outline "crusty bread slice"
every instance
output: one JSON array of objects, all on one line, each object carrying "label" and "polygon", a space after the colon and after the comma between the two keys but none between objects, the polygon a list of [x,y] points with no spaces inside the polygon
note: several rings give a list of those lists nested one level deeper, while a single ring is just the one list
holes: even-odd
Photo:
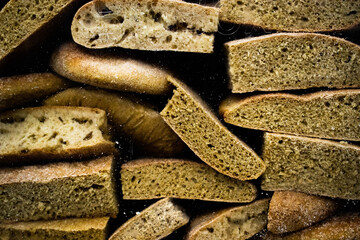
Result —
[{"label": "crusty bread slice", "polygon": [[287,135],[269,133],[265,133],[265,138],[262,155],[267,167],[265,172],[262,177],[262,182],[261,187],[263,190],[276,191],[282,190],[297,191],[312,194],[338,198],[360,200],[360,181],[358,174],[360,171],[360,147],[348,143]]},{"label": "crusty bread slice", "polygon": [[134,60],[123,57],[90,51],[72,42],[68,42],[61,45],[52,55],[50,65],[54,71],[63,76],[74,81],[108,89],[112,89],[122,91],[126,91],[151,94],[163,94],[168,93],[171,89],[169,84],[165,78],[170,74],[156,67],[138,60]]},{"label": "crusty bread slice", "polygon": [[236,239],[243,240],[248,239],[266,227],[267,219],[267,213],[269,205],[269,199],[262,199],[247,205],[241,206],[233,207],[195,218],[191,223],[190,229],[185,239],[188,240],[208,240],[231,239]]},{"label": "crusty bread slice", "polygon": [[151,199],[165,197],[169,197],[185,199],[197,199],[210,201],[231,202],[251,202],[256,198],[257,188],[251,183],[234,179],[217,172],[205,164],[187,160],[175,159],[141,159],[128,162],[122,165],[121,174],[122,191],[124,199]]},{"label": "crusty bread slice", "polygon": [[275,191],[271,199],[268,214],[268,220],[267,229],[273,233],[280,234],[296,231],[310,226],[325,219],[333,214],[338,208],[337,202],[333,199],[292,191]]},{"label": "crusty bread slice", "polygon": [[175,87],[173,95],[164,109],[160,113],[163,118],[169,125],[180,137],[199,158],[216,170],[228,176],[242,180],[256,179],[264,172],[265,168],[264,163],[250,147],[240,140],[223,125],[203,100],[193,91],[178,80],[170,77],[169,80]]},{"label": "crusty bread slice", "polygon": [[84,239],[89,240],[106,240],[106,233],[109,217],[103,217],[99,218],[73,218],[57,220],[39,221],[28,222],[6,223],[0,224],[0,239],[18,240],[22,239],[51,240],[63,239],[72,240]]},{"label": "crusty bread slice", "polygon": [[49,106],[28,108],[7,112],[0,115],[0,163],[10,163],[30,161],[49,160],[57,160],[72,157],[82,157],[86,158],[96,155],[105,155],[114,152],[114,145],[109,139],[107,124],[106,114],[103,110],[90,108],[80,107]]},{"label": "crusty bread slice", "polygon": [[94,0],[80,8],[74,17],[71,28],[72,35],[75,42],[89,48],[104,48],[117,46],[125,48],[145,50],[164,50],[209,53],[213,51],[213,45],[214,37],[212,33],[217,32],[218,22],[218,9],[177,0],[101,0]]},{"label": "crusty bread slice", "polygon": [[223,102],[220,106],[220,112],[223,116],[225,121],[240,127],[263,130],[272,132],[285,133],[314,137],[343,140],[360,141],[360,89],[348,90],[324,91],[303,95],[297,95],[281,93],[267,94],[263,94],[242,99],[235,96],[230,97]]},{"label": "crusty bread slice", "polygon": [[164,238],[177,229],[188,223],[189,218],[179,205],[173,202],[173,199],[166,198],[158,201],[142,211],[137,215],[130,219],[115,231],[109,240],[127,240],[138,239],[136,240],[160,239]]},{"label": "crusty bread slice", "polygon": [[80,162],[74,162],[70,163],[66,162],[53,163],[45,165],[34,165],[15,168],[4,168],[0,169],[0,188],[2,193],[0,196],[0,222],[28,221],[37,220],[46,220],[66,218],[116,216],[118,211],[112,167],[113,161],[113,156],[108,156],[97,159]]},{"label": "crusty bread slice", "polygon": [[271,29],[283,31],[318,32],[350,29],[360,24],[360,3],[356,0],[345,0],[341,1],[335,0],[319,0],[315,1],[311,0],[276,1],[260,0],[255,1],[247,0],[220,0],[220,20],[241,24],[254,25],[267,29]]},{"label": "crusty bread slice", "polygon": [[234,93],[240,93],[258,91],[272,91],[296,89],[304,89],[321,87],[336,88],[360,88],[360,46],[343,39],[322,34],[308,33],[277,33],[262,36],[237,40],[225,43],[228,57],[228,71],[230,79],[230,87]]}]

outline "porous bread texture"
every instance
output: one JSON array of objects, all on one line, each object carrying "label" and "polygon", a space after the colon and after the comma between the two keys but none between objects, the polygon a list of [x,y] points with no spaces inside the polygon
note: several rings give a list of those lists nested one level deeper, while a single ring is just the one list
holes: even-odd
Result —
[{"label": "porous bread texture", "polygon": [[72,35],[75,42],[89,48],[96,48],[119,47],[144,50],[163,50],[193,52],[211,53],[213,50],[214,35],[212,33],[217,31],[219,10],[217,8],[201,6],[202,5],[175,0],[106,0],[94,0],[80,8],[74,17],[71,28]]},{"label": "porous bread texture", "polygon": [[257,91],[272,91],[298,89],[304,89],[321,87],[336,88],[360,88],[360,46],[343,39],[322,34],[308,33],[277,33],[262,36],[237,40],[225,43],[227,52],[228,72],[230,79],[230,87],[233,93],[241,93]]},{"label": "porous bread texture", "polygon": [[165,122],[157,111],[135,100],[130,98],[123,94],[118,94],[109,92],[102,90],[87,89],[81,88],[71,88],[57,94],[44,101],[45,105],[54,105],[77,106],[93,107],[102,109],[106,111],[109,123],[120,135],[125,135],[131,139],[140,152],[145,152],[153,156],[174,156],[184,151],[187,147],[181,140]]},{"label": "porous bread texture", "polygon": [[268,220],[267,229],[273,233],[280,234],[296,231],[310,226],[325,219],[333,214],[338,208],[337,202],[333,199],[291,191],[275,191],[271,199],[268,215]]},{"label": "porous bread texture", "polygon": [[201,98],[184,84],[173,78],[168,79],[175,87],[172,98],[168,102],[164,109],[159,113],[168,124],[198,157],[210,166],[221,173],[240,180],[249,180],[258,178],[265,171],[265,164],[250,147],[240,140],[225,127]]},{"label": "porous bread texture", "polygon": [[25,239],[48,240],[60,240],[64,239],[71,240],[85,239],[90,240],[106,240],[106,230],[109,217],[102,217],[100,218],[73,218],[57,220],[42,221],[24,222],[11,223],[5,224],[7,223],[0,224],[0,239]]},{"label": "porous bread texture", "polygon": [[262,28],[284,31],[305,32],[319,32],[344,30],[353,28],[360,24],[360,3],[356,0],[346,0],[342,1],[334,0],[320,0],[314,1],[310,0],[280,1],[275,1],[259,0],[255,1],[247,0],[220,0],[220,20],[234,23],[258,26]]},{"label": "porous bread texture", "polygon": [[224,121],[231,124],[242,127],[280,133],[285,133],[313,137],[343,140],[356,141],[360,141],[360,89],[347,90],[323,91],[302,95],[298,95],[282,93],[264,94],[254,96],[242,99],[236,96],[232,96],[222,102],[219,109],[220,113],[224,117]]},{"label": "porous bread texture", "polygon": [[247,205],[234,207],[211,213],[207,215],[197,217],[192,221],[190,229],[185,239],[188,240],[201,240],[236,239],[243,240],[248,239],[266,227],[267,219],[267,213],[269,205],[269,199],[262,199]]},{"label": "porous bread texture", "polygon": [[53,52],[50,63],[52,69],[59,74],[74,81],[108,89],[112,89],[122,91],[126,91],[151,94],[167,94],[170,90],[170,86],[166,79],[169,73],[156,67],[138,60],[128,59],[130,58],[90,51],[72,42],[68,42],[63,44]]},{"label": "porous bread texture", "polygon": [[281,190],[296,191],[312,194],[337,198],[359,200],[360,198],[360,180],[358,176],[360,169],[360,147],[348,143],[294,136],[270,133],[265,133],[265,137],[262,156],[267,167],[265,172],[262,177],[261,189],[268,191],[277,191]]},{"label": "porous bread texture", "polygon": [[20,75],[16,76],[4,77],[0,78],[0,111],[16,107],[34,102],[37,100],[39,100],[68,87],[70,84],[68,81],[54,74],[50,73],[34,73],[32,74]]},{"label": "porous bread texture", "polygon": [[251,202],[256,198],[257,190],[255,186],[251,183],[234,179],[217,172],[205,164],[187,160],[175,159],[139,159],[123,164],[121,170],[121,178],[123,199],[153,199],[165,197],[169,197],[185,199],[195,199],[211,201],[228,202]]},{"label": "porous bread texture", "polygon": [[43,107],[27,108],[7,112],[0,115],[0,163],[13,163],[19,161],[38,161],[43,159],[52,160],[56,160],[71,157],[82,157],[84,158],[96,155],[105,155],[114,152],[114,143],[111,142],[108,135],[106,113],[100,109],[80,107],[50,106],[41,106]]},{"label": "porous bread texture", "polygon": [[166,198],[158,201],[142,211],[137,215],[130,219],[126,222],[119,228],[113,234],[108,240],[131,240],[135,239],[139,240],[152,239],[161,239],[167,236],[174,231],[179,228],[188,223],[189,218],[186,214],[181,207],[174,203],[172,199]]},{"label": "porous bread texture", "polygon": [[35,165],[13,168],[4,168],[0,169],[0,203],[0,222],[7,222],[62,219],[60,218],[102,217],[107,216],[116,217],[118,212],[112,168],[113,160],[113,156],[109,156],[82,162],[63,162],[44,165]]}]

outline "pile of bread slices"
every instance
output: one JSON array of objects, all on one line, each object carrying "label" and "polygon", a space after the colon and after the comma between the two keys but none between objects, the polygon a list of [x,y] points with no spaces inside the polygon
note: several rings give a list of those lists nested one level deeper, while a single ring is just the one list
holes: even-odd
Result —
[{"label": "pile of bread slices", "polygon": [[[328,0],[310,1],[221,0],[211,6],[177,0],[100,0],[86,1],[64,0],[9,0],[0,13],[0,45],[0,239],[205,239],[360,239],[360,41],[358,37],[350,41],[344,38],[358,35],[360,23],[360,2],[353,0],[336,1]],[[36,60],[31,67],[22,66],[21,58],[42,41],[44,35],[61,27],[71,29],[71,38],[57,43],[49,52],[48,71],[34,73]],[[10,65],[28,73],[20,75],[6,70]],[[222,26],[237,30],[224,33]],[[71,19],[71,26],[61,22]],[[142,207],[132,209],[139,201]]]}]

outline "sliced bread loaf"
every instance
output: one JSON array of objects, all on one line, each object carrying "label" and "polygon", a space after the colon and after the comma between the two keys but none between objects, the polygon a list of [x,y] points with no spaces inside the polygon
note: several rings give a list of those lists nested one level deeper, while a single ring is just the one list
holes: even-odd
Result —
[{"label": "sliced bread loaf", "polygon": [[234,93],[240,93],[258,91],[272,91],[296,89],[305,89],[318,87],[341,88],[360,88],[360,46],[343,39],[322,34],[306,33],[277,33],[256,37],[237,40],[225,43],[228,57],[228,71],[230,79],[230,87]]},{"label": "sliced bread loaf", "polygon": [[250,147],[240,140],[223,125],[203,100],[194,92],[182,83],[174,78],[169,78],[169,80],[175,87],[173,95],[164,109],[160,113],[163,118],[169,125],[180,137],[199,158],[216,170],[228,176],[242,180],[256,179],[264,172],[265,168],[264,163]]},{"label": "sliced bread loaf", "polygon": [[173,159],[142,159],[128,162],[122,165],[121,174],[122,191],[124,199],[151,199],[165,197],[171,197],[185,199],[196,199],[212,201],[231,202],[250,202],[255,199],[257,190],[252,183],[241,181],[228,177],[217,172],[205,164],[187,160]]},{"label": "sliced bread loaf", "polygon": [[104,48],[117,46],[125,48],[147,50],[164,50],[209,53],[213,51],[213,45],[214,37],[212,33],[217,32],[218,22],[218,9],[177,0],[159,0],[155,1],[149,0],[108,0],[106,1],[92,1],[80,8],[74,17],[71,28],[73,38],[75,42],[89,48]]},{"label": "sliced bread loaf", "polygon": [[115,193],[115,184],[113,181],[112,173],[113,156],[108,156],[97,159],[81,162],[75,162],[69,163],[65,162],[55,163],[44,165],[36,165],[13,168],[4,168],[0,169],[0,209],[0,222],[28,221],[37,220],[45,220],[65,218],[91,217],[116,216],[118,211]]},{"label": "sliced bread loaf", "polygon": [[360,141],[360,89],[352,90],[323,91],[304,95],[297,95],[281,93],[268,94],[264,94],[241,99],[240,97],[231,97],[225,100],[220,106],[220,112],[223,116],[226,123],[227,122],[241,127],[281,133],[286,133],[314,137],[344,140]]},{"label": "sliced bread loaf", "polygon": [[114,150],[114,145],[109,139],[107,127],[106,113],[100,109],[80,107],[48,106],[43,107],[27,108],[0,114],[0,163],[14,163],[18,161],[38,161],[44,159],[50,160],[61,159],[71,157],[87,157],[112,153]]},{"label": "sliced bread loaf", "polygon": [[306,193],[339,198],[360,200],[360,180],[358,176],[360,169],[360,147],[346,143],[340,142],[302,137],[269,133],[266,133],[263,149],[263,158],[267,167],[262,179],[261,189],[272,191],[284,190],[297,191]]},{"label": "sliced bread loaf", "polygon": [[112,235],[109,240],[133,240],[131,239],[144,240],[161,239],[165,237],[177,229],[188,223],[189,218],[186,214],[181,207],[174,203],[172,199],[166,198],[158,201],[142,211],[137,215],[130,219],[119,228]]}]

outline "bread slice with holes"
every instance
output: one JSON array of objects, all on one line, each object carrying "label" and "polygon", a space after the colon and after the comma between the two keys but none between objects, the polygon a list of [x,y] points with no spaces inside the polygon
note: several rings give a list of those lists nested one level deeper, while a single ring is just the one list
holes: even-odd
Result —
[{"label": "bread slice with holes", "polygon": [[331,88],[360,88],[360,46],[343,39],[322,34],[308,33],[277,33],[262,36],[237,40],[225,43],[228,57],[228,71],[230,79],[230,87],[233,93],[241,93],[257,91],[272,91],[326,87]]},{"label": "bread slice with holes", "polygon": [[177,0],[159,0],[155,1],[151,0],[96,0],[86,4],[80,8],[74,17],[71,28],[72,35],[75,42],[89,48],[96,48],[119,47],[144,50],[161,50],[212,53],[213,49],[213,45],[214,37],[213,33],[217,31],[218,23],[218,9],[213,7],[208,7]]},{"label": "bread slice with holes", "polygon": [[154,239],[161,239],[167,236],[177,229],[188,223],[189,218],[182,208],[171,199],[169,198],[165,198],[158,201],[145,209],[130,219],[117,229],[108,240],[126,240],[135,239],[139,240]]},{"label": "bread slice with holes", "polygon": [[257,95],[246,98],[242,98],[237,96],[232,96],[221,103],[219,111],[224,118],[225,122],[245,128],[256,129],[272,132],[283,133],[313,137],[343,140],[356,141],[360,141],[360,89],[346,90],[323,91],[302,95],[298,95],[282,93],[266,94]]},{"label": "bread slice with holes", "polygon": [[80,107],[44,106],[42,107],[28,108],[7,112],[0,115],[0,164],[23,162],[31,162],[43,160],[58,160],[71,157],[76,158],[86,158],[98,155],[105,155],[114,152],[114,144],[109,139],[107,124],[106,112],[100,109]]}]

